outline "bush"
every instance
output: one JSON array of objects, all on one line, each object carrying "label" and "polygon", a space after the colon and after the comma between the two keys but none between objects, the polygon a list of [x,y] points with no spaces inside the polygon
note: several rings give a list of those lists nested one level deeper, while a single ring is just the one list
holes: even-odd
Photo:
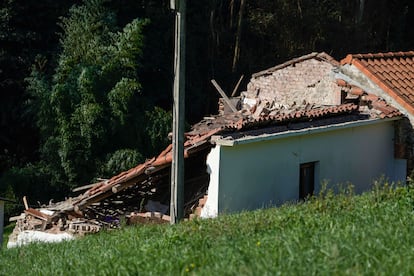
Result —
[{"label": "bush", "polygon": [[[57,184],[59,183],[53,180],[56,176],[53,175],[50,170],[41,163],[36,163],[34,164],[29,164],[21,168],[15,167],[4,173],[0,180],[0,183],[5,186],[8,196],[20,202],[22,197],[26,195],[31,205],[38,206],[38,202],[43,203],[48,203],[52,194],[55,200],[59,200],[69,193],[69,188],[63,183]],[[50,184],[54,182],[54,186]]]},{"label": "bush", "polygon": [[132,149],[123,149],[114,152],[114,153],[108,155],[106,163],[101,170],[102,175],[106,177],[110,177],[128,169],[132,168],[141,163],[145,160],[143,156],[137,151]]}]

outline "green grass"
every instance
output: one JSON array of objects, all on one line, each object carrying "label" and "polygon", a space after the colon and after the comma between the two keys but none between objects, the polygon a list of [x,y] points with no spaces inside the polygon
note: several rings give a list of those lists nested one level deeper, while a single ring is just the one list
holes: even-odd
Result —
[{"label": "green grass", "polygon": [[302,204],[285,206],[276,208],[223,216],[216,219],[185,222],[175,226],[161,225],[126,227],[119,231],[105,232],[74,241],[57,244],[37,244],[14,249],[4,250],[0,254],[0,275],[167,275],[191,274],[200,275],[336,275],[366,275],[414,275],[414,190],[401,187],[395,189],[385,186],[359,196],[353,196],[351,192],[345,190],[340,196],[334,196],[331,192],[327,192]]},{"label": "green grass", "polygon": [[[3,232],[3,249],[7,248],[6,247],[7,242],[8,238],[8,237],[12,232],[14,228],[15,224],[16,223],[11,223],[13,224],[10,224],[4,227]],[[1,248],[1,244],[0,246]]]}]

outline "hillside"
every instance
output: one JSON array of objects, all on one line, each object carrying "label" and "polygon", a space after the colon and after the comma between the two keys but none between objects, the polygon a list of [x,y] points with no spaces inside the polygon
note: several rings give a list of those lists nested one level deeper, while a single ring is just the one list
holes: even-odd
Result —
[{"label": "hillside", "polygon": [[107,232],[89,236],[76,241],[59,244],[38,244],[0,252],[0,275],[58,275],[62,274],[83,275],[93,274],[102,275],[135,275],[139,274],[168,275],[186,274],[207,275],[267,275],[290,274],[300,275],[325,274],[382,274],[389,275],[414,273],[414,219],[413,215],[414,193],[411,187],[390,188],[386,185],[381,188],[377,186],[371,191],[359,196],[354,196],[351,189],[345,189],[340,195],[334,196],[331,191],[321,193],[318,197],[301,204],[289,204],[281,207],[223,216],[217,219],[185,222],[175,226],[157,225],[126,227],[122,230]]}]

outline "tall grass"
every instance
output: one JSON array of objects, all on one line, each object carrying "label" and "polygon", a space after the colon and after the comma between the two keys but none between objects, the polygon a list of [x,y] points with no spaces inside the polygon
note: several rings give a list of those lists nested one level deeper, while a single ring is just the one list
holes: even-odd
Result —
[{"label": "tall grass", "polygon": [[329,190],[322,190],[321,194],[297,205],[290,204],[276,208],[223,216],[216,219],[185,222],[175,226],[157,225],[126,227],[119,231],[111,231],[89,236],[75,241],[58,244],[36,244],[0,252],[0,275],[177,275],[184,274],[207,275],[321,275],[333,274],[346,275],[376,274],[389,275],[401,274],[410,275],[414,274],[414,190],[410,187],[394,187],[387,185],[375,185],[372,191],[358,196],[353,195],[352,189],[344,189],[339,195],[335,195]]},{"label": "tall grass", "polygon": [[[0,251],[2,247],[4,250],[6,247],[7,239],[8,241],[8,237],[12,232],[14,228],[15,224],[16,223],[12,223],[4,227],[3,232],[3,245],[0,245]],[[1,264],[1,260],[0,262]]]}]

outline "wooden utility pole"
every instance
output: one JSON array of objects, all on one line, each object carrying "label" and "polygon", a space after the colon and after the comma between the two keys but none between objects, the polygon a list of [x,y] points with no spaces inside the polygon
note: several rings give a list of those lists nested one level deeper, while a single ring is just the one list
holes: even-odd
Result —
[{"label": "wooden utility pole", "polygon": [[3,239],[3,234],[4,216],[4,206],[5,202],[7,202],[16,203],[12,200],[0,197],[0,250],[2,249]]},{"label": "wooden utility pole", "polygon": [[175,10],[175,43],[174,66],[173,112],[173,137],[172,146],[173,155],[171,169],[171,193],[170,210],[171,224],[174,224],[183,218],[184,212],[184,127],[185,93],[185,29],[186,7],[186,0],[170,0],[171,9]]},{"label": "wooden utility pole", "polygon": [[4,218],[4,201],[1,197],[0,199],[0,250],[1,250],[3,243],[3,234]]}]

